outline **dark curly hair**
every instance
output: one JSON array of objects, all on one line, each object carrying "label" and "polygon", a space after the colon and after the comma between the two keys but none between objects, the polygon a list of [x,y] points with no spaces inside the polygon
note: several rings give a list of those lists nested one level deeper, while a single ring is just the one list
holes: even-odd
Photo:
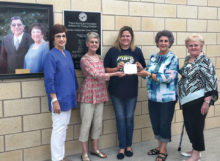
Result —
[{"label": "dark curly hair", "polygon": [[65,32],[65,35],[67,33],[67,29],[64,25],[58,24],[54,24],[56,25],[53,25],[50,31],[50,37],[51,41],[54,41],[54,37],[56,34]]},{"label": "dark curly hair", "polygon": [[170,44],[169,48],[173,45],[174,41],[174,37],[171,31],[167,30],[161,30],[163,31],[159,31],[156,35],[155,40],[155,42],[158,48],[158,43],[160,38],[163,36],[168,37]]},{"label": "dark curly hair", "polygon": [[45,35],[46,31],[45,27],[40,23],[34,23],[30,25],[29,30],[30,35],[33,28],[38,29],[41,31],[42,35]]}]

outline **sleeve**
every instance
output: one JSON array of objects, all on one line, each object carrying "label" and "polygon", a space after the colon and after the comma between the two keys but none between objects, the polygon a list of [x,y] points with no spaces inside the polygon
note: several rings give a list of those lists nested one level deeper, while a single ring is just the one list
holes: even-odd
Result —
[{"label": "sleeve", "polygon": [[213,96],[212,97],[210,104],[213,105],[214,105],[214,103],[218,98],[218,81],[214,66],[210,59],[208,58],[206,58],[202,64],[201,68],[200,69],[201,71],[203,76],[201,77],[204,79],[205,91],[205,97],[209,96]]},{"label": "sleeve", "polygon": [[1,48],[0,59],[0,74],[6,74],[7,72],[7,65],[8,67],[7,62],[7,53],[5,47],[5,42],[3,37]]},{"label": "sleeve", "polygon": [[[75,82],[75,86],[77,90],[78,88],[78,83],[75,69],[74,61],[72,59],[73,65],[74,74]],[[72,60],[71,53],[70,55],[70,56]]]},{"label": "sleeve", "polygon": [[[27,69],[26,60],[24,57],[24,69]],[[27,51],[27,53],[28,53],[28,52]]]},{"label": "sleeve", "polygon": [[138,48],[139,57],[139,61],[138,59],[139,63],[141,63],[142,67],[145,68],[146,66],[145,60],[142,52],[140,48]]},{"label": "sleeve", "polygon": [[54,58],[52,54],[50,53],[48,53],[45,59],[44,68],[44,74],[45,88],[48,95],[51,93],[56,93],[55,84],[55,79],[56,67],[56,63]]},{"label": "sleeve", "polygon": [[41,61],[41,67],[40,72],[43,72],[44,68],[44,63],[47,53],[48,55],[49,49],[49,45],[47,44],[46,43],[43,47]]},{"label": "sleeve", "polygon": [[175,56],[172,57],[172,58],[167,61],[170,61],[170,63],[171,64],[167,65],[167,69],[164,70],[164,73],[160,73],[160,72],[155,73],[157,78],[158,82],[163,83],[169,83],[175,80],[176,79],[178,79],[179,62],[179,59]]},{"label": "sleeve", "polygon": [[104,58],[104,67],[107,68],[113,68],[113,66],[111,62],[112,58],[111,56],[112,54],[112,48],[110,48],[106,54]]},{"label": "sleeve", "polygon": [[81,59],[80,64],[81,69],[93,78],[95,79],[102,80],[109,80],[110,78],[109,74],[105,73],[101,73],[97,71],[95,67],[85,58],[85,57]]}]

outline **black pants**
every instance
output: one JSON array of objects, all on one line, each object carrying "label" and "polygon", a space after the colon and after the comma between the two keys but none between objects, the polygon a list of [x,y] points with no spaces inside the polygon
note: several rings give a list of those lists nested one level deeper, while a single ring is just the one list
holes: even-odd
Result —
[{"label": "black pants", "polygon": [[204,129],[206,115],[202,115],[201,112],[201,108],[204,101],[204,98],[200,98],[198,99],[185,104],[182,106],[183,112],[184,122],[185,126],[189,139],[192,144],[193,149],[199,151],[203,151],[205,150],[204,137],[203,131]]}]

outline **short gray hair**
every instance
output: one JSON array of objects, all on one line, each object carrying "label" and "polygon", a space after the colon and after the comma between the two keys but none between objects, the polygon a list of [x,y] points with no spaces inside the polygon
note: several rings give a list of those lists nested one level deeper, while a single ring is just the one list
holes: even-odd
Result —
[{"label": "short gray hair", "polygon": [[185,46],[187,47],[188,42],[191,41],[199,41],[199,43],[200,41],[202,48],[205,42],[204,39],[200,34],[194,33],[192,35],[188,36],[185,40]]},{"label": "short gray hair", "polygon": [[88,34],[87,32],[86,38],[86,42],[90,42],[88,41],[92,38],[94,38],[98,39],[99,43],[100,42],[100,38],[98,33],[94,32],[89,32]]},{"label": "short gray hair", "polygon": [[155,41],[157,47],[158,47],[159,39],[163,36],[167,37],[169,40],[170,45],[169,48],[173,45],[174,41],[174,37],[172,32],[168,30],[163,30],[161,31],[160,31],[156,34]]}]

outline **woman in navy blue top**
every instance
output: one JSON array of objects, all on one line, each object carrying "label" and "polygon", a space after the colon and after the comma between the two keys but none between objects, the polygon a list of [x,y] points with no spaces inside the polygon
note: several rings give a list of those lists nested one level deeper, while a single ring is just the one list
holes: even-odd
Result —
[{"label": "woman in navy blue top", "polygon": [[65,151],[66,130],[70,120],[71,114],[71,109],[77,107],[76,98],[77,81],[75,73],[73,61],[70,52],[64,49],[66,44],[66,28],[62,25],[57,24],[53,26],[50,34],[52,39],[54,43],[54,48],[47,54],[44,65],[44,73],[45,87],[48,97],[49,111],[53,112],[52,113],[53,128],[51,138],[51,157],[52,161],[59,161],[64,159]]},{"label": "woman in navy blue top", "polygon": [[[132,141],[134,125],[134,113],[136,105],[138,92],[138,78],[136,74],[130,74],[123,77],[116,77],[114,76],[110,78],[108,89],[111,97],[116,116],[117,126],[119,145],[120,150],[116,157],[119,159],[123,159],[125,155],[129,157],[133,156],[132,145]],[[104,60],[104,66],[107,73],[112,73],[118,71],[123,71],[124,65],[127,64],[137,64],[138,69],[141,68],[146,67],[145,61],[141,49],[137,47],[135,47],[134,42],[134,34],[132,28],[128,26],[123,26],[120,30],[116,41],[114,45],[107,53]]]}]

